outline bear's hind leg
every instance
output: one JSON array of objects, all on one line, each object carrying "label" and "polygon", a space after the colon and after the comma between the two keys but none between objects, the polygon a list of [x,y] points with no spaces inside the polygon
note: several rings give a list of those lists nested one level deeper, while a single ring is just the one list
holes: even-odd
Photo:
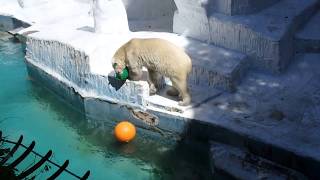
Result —
[{"label": "bear's hind leg", "polygon": [[191,97],[188,91],[187,84],[187,80],[186,80],[187,78],[185,77],[183,78],[171,78],[172,83],[173,87],[175,87],[179,92],[182,99],[183,100],[178,102],[180,103],[177,103],[181,106],[186,106],[190,104],[191,102]]},{"label": "bear's hind leg", "polygon": [[179,92],[175,87],[171,86],[170,89],[167,90],[166,94],[170,96],[178,96],[179,94]]}]

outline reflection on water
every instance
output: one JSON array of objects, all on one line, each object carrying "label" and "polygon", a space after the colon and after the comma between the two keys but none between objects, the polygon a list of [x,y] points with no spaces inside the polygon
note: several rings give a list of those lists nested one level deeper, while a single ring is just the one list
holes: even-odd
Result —
[{"label": "reflection on water", "polygon": [[[207,159],[204,154],[200,155],[181,143],[176,143],[168,142],[163,139],[158,139],[152,138],[140,129],[135,140],[127,144],[121,144],[115,141],[113,134],[114,121],[110,120],[101,121],[86,119],[83,113],[73,108],[39,83],[33,81],[27,74],[25,65],[23,61],[24,56],[23,49],[21,44],[9,41],[2,36],[0,39],[0,80],[1,84],[0,93],[0,129],[12,139],[17,139],[21,133],[25,136],[24,144],[29,144],[33,139],[37,142],[35,150],[44,155],[51,148],[55,154],[52,160],[61,164],[67,159],[71,160],[68,169],[81,176],[87,169],[91,170],[91,179],[113,179],[111,180],[123,179],[210,179]],[[35,159],[29,158],[25,164],[29,164]],[[70,179],[70,177],[65,173],[62,179]],[[44,177],[39,175],[39,179]]]}]

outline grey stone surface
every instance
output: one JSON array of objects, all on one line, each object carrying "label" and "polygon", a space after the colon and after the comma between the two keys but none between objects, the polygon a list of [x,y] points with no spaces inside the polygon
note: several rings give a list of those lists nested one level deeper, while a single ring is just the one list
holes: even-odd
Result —
[{"label": "grey stone surface", "polygon": [[307,23],[304,27],[303,27],[296,33],[295,38],[296,51],[301,52],[311,52],[320,53],[320,12],[318,9],[318,11]]},{"label": "grey stone surface", "polygon": [[227,15],[239,15],[255,13],[272,5],[279,1],[280,0],[209,0],[206,5],[207,13],[210,14],[216,12],[221,13]]},{"label": "grey stone surface", "polygon": [[303,174],[291,169],[287,168],[258,156],[254,155],[247,151],[237,148],[223,144],[215,142],[211,142],[210,151],[211,164],[213,169],[213,173],[216,173],[217,171],[221,171],[236,179],[243,180],[257,180],[262,179],[283,180],[292,179],[307,180],[308,178],[303,175]]},{"label": "grey stone surface", "polygon": [[240,51],[248,55],[252,60],[253,65],[257,67],[270,70],[273,72],[279,72],[287,67],[294,54],[293,41],[294,33],[298,26],[311,16],[319,3],[317,0],[308,0],[304,1],[296,0],[284,0],[256,14],[241,16],[234,16],[230,17],[219,14],[213,14],[210,18],[210,39],[213,44]]},{"label": "grey stone surface", "polygon": [[177,3],[178,9],[179,10],[175,11],[173,22],[173,32],[204,41],[205,42],[210,42],[210,33],[208,17],[204,8],[202,8],[199,4],[191,6],[186,3]]},{"label": "grey stone surface", "polygon": [[191,1],[187,3],[180,3],[176,2],[178,9],[174,16],[173,31],[174,32],[198,39],[219,46],[239,51],[248,55],[252,61],[252,64],[256,67],[269,70],[272,72],[281,72],[287,67],[294,54],[294,33],[301,24],[308,20],[319,6],[319,1],[315,0],[283,0],[255,14],[247,15],[228,16],[220,13],[212,13],[208,16],[206,9],[197,1]]},{"label": "grey stone surface", "polygon": [[193,67],[192,72],[189,77],[189,84],[202,87],[206,89],[214,87],[215,88],[219,88],[230,91],[235,91],[236,87],[239,82],[244,76],[248,66],[248,58],[246,55],[214,46],[208,44],[195,41],[190,39],[189,44],[186,48],[186,52],[190,55],[193,60]]},{"label": "grey stone surface", "polygon": [[199,127],[200,131],[195,133],[202,137],[207,136],[216,141],[243,148],[247,148],[253,153],[285,166],[291,168],[301,171],[306,175],[312,179],[318,179],[319,175],[316,170],[320,168],[320,143],[319,122],[317,116],[318,112],[320,85],[320,54],[303,54],[298,56],[289,68],[287,72],[279,76],[269,75],[256,71],[251,71],[247,74],[247,78],[240,85],[237,92],[233,94],[223,94],[193,110],[194,118],[204,123],[203,125]]},{"label": "grey stone surface", "polygon": [[172,32],[173,20],[173,16],[176,9],[175,3],[171,0],[160,0],[162,1],[156,0],[123,0],[127,13],[129,23],[129,27],[131,31],[159,31]]},{"label": "grey stone surface", "polygon": [[122,0],[125,6],[127,12],[128,20],[149,20],[156,19],[160,17],[168,17],[171,19],[176,8],[174,3],[173,0],[160,0],[162,1],[154,0]]}]

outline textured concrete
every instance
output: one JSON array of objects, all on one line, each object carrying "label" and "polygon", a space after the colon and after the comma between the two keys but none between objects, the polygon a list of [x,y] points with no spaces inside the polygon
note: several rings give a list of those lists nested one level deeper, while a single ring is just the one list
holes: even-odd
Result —
[{"label": "textured concrete", "polygon": [[[303,1],[297,0],[283,0],[257,13],[249,15],[228,16],[218,13],[213,13],[207,16],[205,8],[198,4],[185,3],[177,4],[178,10],[174,17],[173,32],[180,33],[204,41],[213,43],[215,45],[243,52],[249,56],[254,66],[274,72],[280,72],[287,67],[294,54],[293,40],[294,33],[300,25],[304,23],[315,11],[318,7],[320,1],[314,0],[307,0]],[[189,6],[194,6],[192,10]],[[179,10],[180,5],[182,10]]]},{"label": "textured concrete", "polygon": [[211,142],[210,153],[211,157],[211,165],[213,169],[213,174],[221,171],[236,179],[243,180],[258,180],[263,179],[282,180],[293,179],[305,180],[309,179],[302,174],[298,172],[280,165],[274,163],[270,161],[250,153],[241,149],[226,145],[214,142]]},{"label": "textured concrete", "polygon": [[279,72],[287,67],[294,54],[293,39],[295,30],[311,16],[319,3],[317,0],[308,0],[304,1],[296,0],[284,0],[254,15],[228,17],[219,14],[215,14],[210,17],[210,39],[213,44],[240,51],[248,55],[252,60],[253,65],[260,68],[267,69],[273,72]]},{"label": "textured concrete", "polygon": [[296,33],[295,38],[296,51],[299,52],[320,53],[320,11],[318,11],[310,20],[309,22]]},{"label": "textured concrete", "polygon": [[208,16],[207,16],[205,8],[200,5],[202,4],[198,1],[191,1],[175,0],[178,10],[176,11],[175,12],[173,20],[173,32],[197,39],[198,39],[205,42],[210,42],[210,34]]},{"label": "textured concrete", "polygon": [[129,27],[131,31],[157,31],[172,32],[173,19],[173,15],[176,8],[175,3],[171,0],[160,0],[162,1],[156,0],[122,0],[126,8],[129,23]]},{"label": "textured concrete", "polygon": [[[224,94],[193,109],[194,118],[203,123],[202,125],[194,123],[192,132],[193,136],[199,136],[199,138],[206,138],[245,149],[252,153],[292,169],[302,172],[311,179],[319,179],[318,169],[320,168],[320,135],[319,130],[320,122],[318,117],[319,113],[319,106],[320,78],[319,69],[320,67],[319,54],[302,54],[297,57],[290,67],[287,72],[279,76],[273,76],[264,74],[260,72],[249,72],[246,79],[242,82],[235,94]],[[207,119],[204,117],[212,117]]]},{"label": "textured concrete", "polygon": [[239,82],[244,76],[248,66],[248,59],[246,55],[214,46],[192,40],[191,39],[189,44],[186,48],[186,52],[190,55],[193,60],[193,68],[189,78],[189,83],[193,85],[198,86],[205,88],[219,88],[230,91],[235,91],[237,86]]},{"label": "textured concrete", "polygon": [[126,8],[128,16],[128,20],[147,20],[156,19],[160,17],[171,17],[171,19],[176,8],[174,3],[173,0],[164,0],[160,1],[156,0],[122,0]]}]

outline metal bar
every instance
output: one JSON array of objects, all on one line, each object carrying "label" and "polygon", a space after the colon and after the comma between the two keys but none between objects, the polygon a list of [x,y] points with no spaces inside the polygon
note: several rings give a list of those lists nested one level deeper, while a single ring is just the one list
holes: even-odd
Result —
[{"label": "metal bar", "polygon": [[21,144],[22,140],[23,140],[23,136],[21,135],[19,139],[15,144],[15,145],[11,150],[6,156],[7,157],[4,157],[0,163],[0,165],[4,165],[9,158],[13,156],[13,155],[17,150]]},{"label": "metal bar", "polygon": [[[75,177],[79,179],[81,179],[81,177],[75,174],[67,169],[65,169],[65,173],[66,172]],[[47,161],[54,165],[55,166],[59,168],[61,167],[61,166],[54,162],[49,159]],[[34,151],[31,151],[32,153],[40,157],[42,157],[44,156]],[[5,142],[13,144],[15,144],[17,143],[9,140],[2,140]],[[23,144],[20,144],[20,146],[26,149],[29,148]]]},{"label": "metal bar", "polygon": [[52,152],[50,149],[45,156],[38,162],[31,167],[25,171],[18,175],[18,178],[22,179],[28,176],[29,175],[41,166],[49,159],[52,154]]},{"label": "metal bar", "polygon": [[13,162],[9,165],[8,166],[9,170],[11,167],[12,169],[16,167],[20,162],[24,160],[27,156],[28,155],[31,153],[35,145],[35,143],[33,140],[32,143],[30,145],[23,154],[19,157]]},{"label": "metal bar", "polygon": [[53,174],[46,180],[54,180],[56,178],[65,170],[69,163],[69,160],[66,160],[62,166]]},{"label": "metal bar", "polygon": [[88,170],[81,179],[82,180],[84,180],[88,179],[89,175],[90,175],[90,171]]}]

